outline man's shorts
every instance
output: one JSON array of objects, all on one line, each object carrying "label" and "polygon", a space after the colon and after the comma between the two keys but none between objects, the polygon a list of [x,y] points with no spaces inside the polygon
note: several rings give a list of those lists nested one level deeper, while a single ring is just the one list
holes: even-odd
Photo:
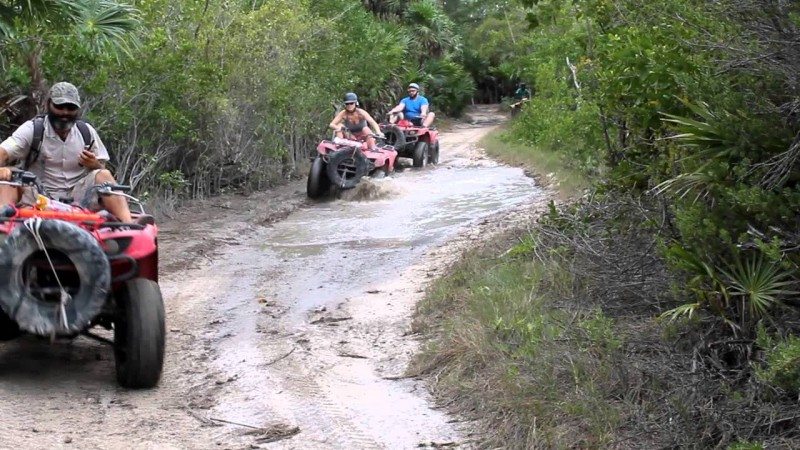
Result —
[{"label": "man's shorts", "polygon": [[[68,191],[61,191],[47,192],[51,197],[57,200],[65,198],[71,198],[73,204],[80,204],[83,200],[90,188],[96,184],[95,180],[97,175],[101,169],[95,169],[82,178]],[[26,205],[35,205],[35,199],[34,191],[32,187],[24,187],[22,197],[20,202]],[[99,204],[99,197],[97,193],[93,192],[89,201],[88,208],[94,211],[97,211],[103,208]]]},{"label": "man's shorts", "polygon": [[414,126],[421,127],[423,123],[423,119],[422,117],[419,117],[415,118],[410,118],[408,119]]}]

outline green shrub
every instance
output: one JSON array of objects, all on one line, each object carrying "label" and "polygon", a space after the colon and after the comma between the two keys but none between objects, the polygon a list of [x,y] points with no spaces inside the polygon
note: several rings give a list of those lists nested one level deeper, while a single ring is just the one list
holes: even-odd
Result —
[{"label": "green shrub", "polygon": [[474,81],[461,65],[451,59],[441,59],[432,61],[425,66],[426,77],[425,90],[430,97],[432,106],[448,115],[456,117],[460,115],[468,103],[475,90]]},{"label": "green shrub", "polygon": [[764,351],[764,365],[756,369],[756,376],[762,381],[776,387],[780,388],[794,396],[800,393],[800,337],[790,336],[783,338],[769,336],[763,327],[759,327],[757,343]]}]

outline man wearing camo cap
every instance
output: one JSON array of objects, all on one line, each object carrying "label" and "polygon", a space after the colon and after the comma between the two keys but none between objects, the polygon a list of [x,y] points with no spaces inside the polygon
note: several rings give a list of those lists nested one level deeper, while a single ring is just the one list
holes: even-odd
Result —
[{"label": "man wearing camo cap", "polygon": [[[90,125],[86,124],[91,136],[91,142],[87,146],[80,131],[75,124],[80,115],[81,101],[77,88],[69,82],[58,82],[51,87],[47,104],[47,113],[38,157],[28,169],[35,174],[49,195],[55,199],[68,197],[80,202],[91,186],[106,182],[117,184],[111,172],[104,167],[110,157],[96,130]],[[34,136],[34,122],[32,118],[23,124],[7,139],[0,144],[0,180],[8,180],[12,177],[10,164],[16,161],[25,161],[31,151],[31,146]],[[101,199],[94,198],[90,207],[94,210],[105,209],[123,222],[132,222],[131,214],[125,199],[120,196],[107,196]],[[0,205],[21,203],[32,204],[35,200],[31,188],[19,189],[11,186],[0,185]]]}]

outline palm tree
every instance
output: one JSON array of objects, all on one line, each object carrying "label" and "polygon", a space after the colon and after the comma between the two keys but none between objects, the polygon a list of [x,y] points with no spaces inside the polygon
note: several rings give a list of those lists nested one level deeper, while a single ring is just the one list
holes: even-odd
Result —
[{"label": "palm tree", "polygon": [[431,57],[437,58],[460,50],[460,40],[454,29],[455,25],[440,6],[436,0],[421,0],[410,4],[406,12],[405,19],[411,31],[412,38],[421,53],[419,58],[424,59]]},{"label": "palm tree", "polygon": [[[41,65],[42,55],[52,41],[60,36],[71,36],[79,44],[98,54],[110,55],[118,58],[129,53],[130,48],[137,42],[133,33],[138,27],[140,22],[138,10],[132,6],[111,0],[11,0],[0,3],[0,50],[0,58],[15,59],[27,70],[30,80],[27,102],[32,109],[42,108],[47,90],[44,71]],[[4,66],[9,61],[0,59],[0,65]]]}]

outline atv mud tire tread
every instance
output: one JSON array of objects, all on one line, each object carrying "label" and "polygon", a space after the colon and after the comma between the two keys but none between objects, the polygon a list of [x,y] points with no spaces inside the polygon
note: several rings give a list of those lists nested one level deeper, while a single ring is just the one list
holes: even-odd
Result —
[{"label": "atv mud tire tread", "polygon": [[433,145],[429,151],[428,159],[428,163],[431,164],[438,164],[439,160],[439,152],[440,148],[438,140],[433,144]]},{"label": "atv mud tire tread", "polygon": [[16,322],[12,321],[1,309],[0,311],[0,341],[5,341],[13,339],[17,337],[22,333],[19,327]]},{"label": "atv mud tire tread", "polygon": [[158,383],[163,367],[165,340],[165,317],[163,300],[158,284],[150,279],[137,278],[125,282],[123,287],[115,294],[118,308],[114,323],[114,343],[117,381],[121,386],[134,389],[155,387]]},{"label": "atv mud tire tread", "polygon": [[428,159],[429,158],[428,153],[429,151],[427,142],[419,141],[416,145],[414,149],[413,156],[413,167],[417,168],[421,168],[425,166]]},{"label": "atv mud tire tread", "polygon": [[[329,179],[332,185],[340,189],[350,189],[355,187],[358,183],[369,171],[369,160],[362,152],[349,148],[338,151],[330,155],[326,171]],[[353,171],[352,176],[343,178],[340,172],[339,167],[344,164],[349,164]]]},{"label": "atv mud tire tread", "polygon": [[23,330],[41,336],[49,336],[55,333],[72,334],[84,330],[101,311],[107,299],[111,278],[110,267],[107,257],[94,237],[88,232],[70,223],[59,220],[42,220],[39,233],[45,246],[51,254],[55,251],[59,251],[68,257],[74,266],[80,280],[80,286],[78,291],[65,306],[67,328],[65,329],[60,316],[60,309],[57,303],[43,301],[32,295],[23,283],[23,271],[26,260],[40,250],[33,235],[24,225],[17,226],[0,247],[0,308]]},{"label": "atv mud tire tread", "polygon": [[326,173],[325,167],[325,163],[322,158],[318,156],[314,160],[310,169],[307,184],[307,194],[310,199],[318,199],[324,196],[329,190],[331,183]]}]

